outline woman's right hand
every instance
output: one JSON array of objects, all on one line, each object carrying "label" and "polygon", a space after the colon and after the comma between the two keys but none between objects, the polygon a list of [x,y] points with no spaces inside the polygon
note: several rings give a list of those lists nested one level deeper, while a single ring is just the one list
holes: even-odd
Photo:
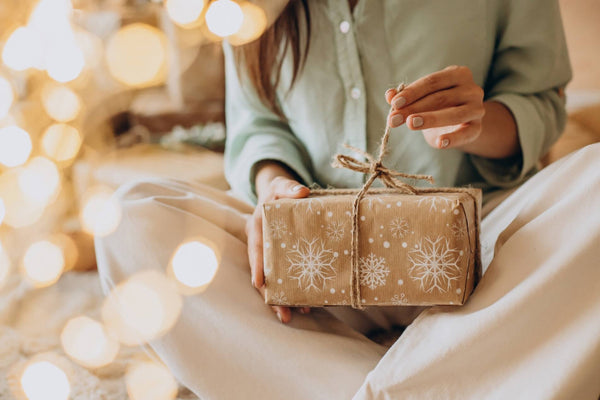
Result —
[{"label": "woman's right hand", "polygon": [[[301,198],[308,197],[310,192],[308,188],[294,179],[292,175],[283,165],[273,161],[262,162],[257,168],[256,181],[256,189],[258,197],[258,203],[253,214],[248,220],[246,224],[246,232],[248,240],[248,252],[253,286],[256,287],[264,298],[264,276],[263,253],[262,216],[262,204],[269,201],[284,198]],[[276,306],[272,306],[273,311],[276,313],[281,322],[286,323],[291,320],[291,311],[289,307]],[[301,308],[300,312],[305,313],[309,312],[311,308]]]}]

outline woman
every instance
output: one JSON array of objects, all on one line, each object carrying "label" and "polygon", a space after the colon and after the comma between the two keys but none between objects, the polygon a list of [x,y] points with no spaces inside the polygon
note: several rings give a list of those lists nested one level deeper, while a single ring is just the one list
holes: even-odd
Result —
[{"label": "woman", "polygon": [[[524,184],[482,221],[485,275],[468,303],[463,307],[343,309],[301,309],[273,308],[282,325],[274,319],[259,295],[263,284],[260,213],[244,202],[204,187],[172,181],[143,182],[120,189],[124,218],[116,233],[96,242],[103,283],[107,289],[139,270],[150,267],[164,270],[176,246],[187,238],[203,235],[220,244],[223,258],[219,272],[205,293],[186,298],[181,317],[170,332],[150,344],[180,381],[204,399],[313,399],[436,398],[459,399],[504,398],[595,398],[600,390],[597,379],[600,373],[599,271],[597,267],[600,218],[591,208],[600,201],[598,189],[599,148],[596,144],[552,166]],[[488,211],[507,194],[498,190],[516,187],[535,172],[535,163],[558,137],[565,123],[563,88],[571,77],[557,2],[544,0],[436,1],[328,1],[292,1],[258,42],[237,50],[225,45],[226,62],[228,142],[226,149],[226,174],[234,192],[253,204],[277,198],[308,196],[308,184],[359,187],[365,178],[355,172],[330,168],[330,161],[344,142],[373,153],[387,122],[394,128],[385,165],[399,171],[434,175],[438,186],[474,185],[484,189]],[[389,350],[362,336],[373,329],[411,325]],[[409,84],[401,93],[392,88],[401,81]]]}]

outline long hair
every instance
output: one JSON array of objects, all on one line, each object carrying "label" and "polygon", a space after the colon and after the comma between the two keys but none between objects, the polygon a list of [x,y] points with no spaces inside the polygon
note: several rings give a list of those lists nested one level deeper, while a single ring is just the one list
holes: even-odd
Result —
[{"label": "long hair", "polygon": [[[293,70],[289,90],[293,85],[299,73],[305,62],[309,48],[310,40],[311,25],[308,0],[291,0],[274,23],[255,41],[241,46],[234,47],[234,52],[238,65],[243,65],[250,81],[263,104],[282,119],[286,119],[278,102],[276,90],[279,84],[284,55],[291,50]],[[304,24],[306,34],[304,38],[301,34],[301,29]]]}]

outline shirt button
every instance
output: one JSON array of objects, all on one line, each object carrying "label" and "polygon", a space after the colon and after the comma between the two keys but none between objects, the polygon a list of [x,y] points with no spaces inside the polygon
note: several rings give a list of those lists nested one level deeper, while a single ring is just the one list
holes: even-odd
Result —
[{"label": "shirt button", "polygon": [[361,90],[359,88],[355,87],[351,89],[351,93],[350,94],[352,98],[356,100],[356,99],[360,98],[361,94]]},{"label": "shirt button", "polygon": [[339,26],[341,32],[345,34],[349,32],[350,28],[350,23],[347,21],[342,21]]}]

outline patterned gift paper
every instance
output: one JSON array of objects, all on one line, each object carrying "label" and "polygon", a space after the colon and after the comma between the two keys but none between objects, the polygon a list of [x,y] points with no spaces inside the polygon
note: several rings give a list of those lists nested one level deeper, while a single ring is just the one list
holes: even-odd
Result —
[{"label": "patterned gift paper", "polygon": [[[359,209],[359,254],[361,301],[362,305],[420,305],[463,304],[472,290],[480,262],[476,256],[477,236],[475,220],[475,207],[479,207],[481,193],[475,189],[471,195],[465,192],[406,195],[384,190],[370,192],[362,199]],[[270,304],[297,306],[349,305],[351,301],[351,247],[352,205],[355,195],[351,194],[315,195],[305,199],[280,199],[263,205],[263,229],[266,290],[266,302]]]}]

